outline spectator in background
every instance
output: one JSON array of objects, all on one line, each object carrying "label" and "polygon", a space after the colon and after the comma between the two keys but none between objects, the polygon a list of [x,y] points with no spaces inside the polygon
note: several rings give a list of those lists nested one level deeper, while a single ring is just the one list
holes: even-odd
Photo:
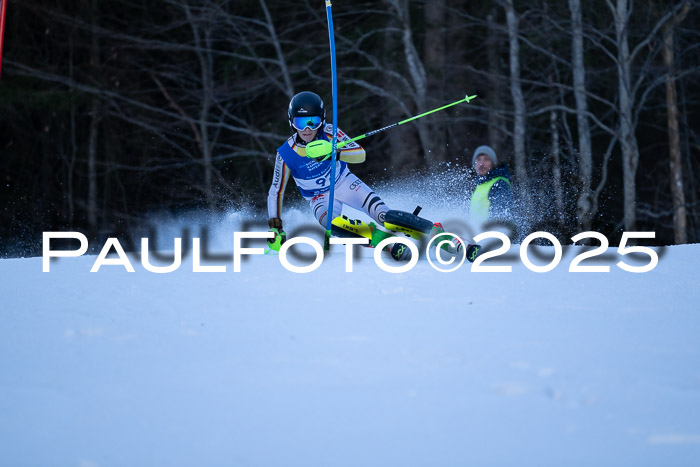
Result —
[{"label": "spectator in background", "polygon": [[472,159],[472,168],[476,171],[477,177],[476,182],[477,186],[472,194],[470,204],[470,214],[472,219],[481,222],[492,219],[512,220],[514,204],[509,171],[507,165],[497,166],[498,160],[495,152],[490,146],[484,145],[479,147],[474,151]]}]

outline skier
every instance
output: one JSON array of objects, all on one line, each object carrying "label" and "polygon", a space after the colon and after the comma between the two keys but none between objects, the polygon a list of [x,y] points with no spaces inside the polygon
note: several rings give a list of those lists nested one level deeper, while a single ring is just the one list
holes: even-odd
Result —
[{"label": "skier", "polygon": [[[323,101],[316,93],[305,91],[297,94],[291,99],[288,110],[289,124],[293,134],[277,151],[273,179],[268,195],[269,228],[277,235],[271,244],[281,244],[285,238],[281,217],[284,192],[289,176],[293,177],[302,195],[306,200],[319,223],[326,228],[329,200],[331,160],[316,160],[306,157],[306,145],[313,140],[320,139],[330,141],[332,137],[332,125],[325,122],[326,113]],[[340,214],[344,204],[363,211],[379,224],[383,225],[388,207],[375,192],[350,171],[347,163],[359,163],[365,161],[365,150],[358,144],[354,142],[340,149],[336,164],[333,213]],[[338,142],[351,139],[338,129]]]},{"label": "skier", "polygon": [[471,217],[476,220],[483,221],[492,218],[507,220],[513,217],[513,196],[508,168],[506,165],[497,166],[497,157],[495,152],[490,146],[484,145],[477,148],[473,153],[472,166],[477,174],[476,187],[471,197],[470,206]]},{"label": "skier", "polygon": [[[304,91],[297,94],[291,99],[288,109],[288,119],[292,135],[277,151],[272,182],[267,200],[270,231],[276,236],[267,243],[270,249],[278,251],[286,238],[281,217],[284,191],[290,175],[294,179],[302,195],[307,202],[320,225],[325,228],[327,224],[330,185],[331,160],[324,157],[313,159],[306,156],[306,145],[315,140],[331,141],[333,125],[325,122],[326,113],[323,101],[316,93]],[[377,225],[415,237],[434,235],[443,231],[442,226],[420,218],[415,214],[390,209],[374,191],[349,170],[348,164],[364,162],[366,154],[363,148],[354,141],[339,149],[335,169],[332,234],[339,236],[362,236],[370,239],[370,246],[374,247],[384,239],[395,235],[377,228]],[[341,215],[343,205],[347,205],[365,213],[377,223],[367,225],[358,220],[353,220]],[[388,249],[394,259],[398,261],[407,259],[410,251],[398,243]],[[338,142],[351,139],[338,128]]]}]

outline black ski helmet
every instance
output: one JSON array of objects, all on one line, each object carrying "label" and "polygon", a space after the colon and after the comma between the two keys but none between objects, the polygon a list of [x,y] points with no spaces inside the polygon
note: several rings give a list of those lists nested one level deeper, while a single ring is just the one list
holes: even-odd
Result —
[{"label": "black ski helmet", "polygon": [[322,121],[322,126],[325,125],[325,121],[326,115],[324,103],[320,96],[310,91],[302,91],[294,96],[289,103],[288,114],[288,119],[290,127],[293,133],[295,131],[292,122],[293,118],[300,116],[320,116]]}]

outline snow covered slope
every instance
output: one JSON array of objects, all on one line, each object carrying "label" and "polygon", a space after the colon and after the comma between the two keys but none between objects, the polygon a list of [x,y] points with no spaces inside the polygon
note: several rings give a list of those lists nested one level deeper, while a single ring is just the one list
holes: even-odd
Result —
[{"label": "snow covered slope", "polygon": [[[316,272],[298,275],[284,270],[275,256],[252,257],[235,274],[227,261],[227,273],[193,273],[191,255],[170,275],[146,272],[135,259],[134,274],[112,265],[90,274],[95,255],[58,260],[43,274],[41,258],[0,260],[0,466],[458,466],[471,465],[700,466],[700,245],[668,247],[653,272],[634,274],[619,270],[614,248],[607,260],[611,273],[569,273],[568,266],[579,248],[568,249],[559,268],[541,275],[524,268],[515,245],[503,264],[513,265],[512,273],[471,273],[467,264],[453,274],[438,273],[424,260],[406,274],[389,274],[376,267],[369,250],[362,250],[353,273],[345,273],[342,249],[330,255]],[[230,236],[215,234],[211,248],[232,243]]]}]

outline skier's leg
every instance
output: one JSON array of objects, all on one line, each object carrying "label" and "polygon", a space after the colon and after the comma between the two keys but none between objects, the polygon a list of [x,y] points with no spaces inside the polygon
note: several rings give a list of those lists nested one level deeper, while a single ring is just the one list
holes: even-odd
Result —
[{"label": "skier's leg", "polygon": [[[390,211],[388,207],[376,193],[356,176],[349,171],[339,182],[336,188],[337,197],[345,204],[355,209],[363,211],[380,225],[385,226],[386,215]],[[358,220],[354,221],[343,217],[334,219],[334,225],[361,235],[371,239],[371,246],[376,246],[384,239],[391,238],[394,234],[376,228],[372,222],[368,227]],[[395,243],[386,246],[384,251],[388,251],[395,260],[402,261],[410,259],[410,251],[401,243]],[[363,228],[364,232],[360,233]]]},{"label": "skier's leg", "polygon": [[[364,237],[372,240],[373,236],[374,224],[368,225],[359,220],[350,219],[346,216],[342,215],[342,208],[343,204],[336,196],[334,200],[333,218],[331,228],[331,232],[333,236],[342,237]],[[325,229],[327,225],[328,200],[329,196],[326,192],[326,194],[305,198],[309,204],[314,215],[321,226]]]},{"label": "skier's leg", "polygon": [[348,171],[339,181],[336,187],[335,196],[343,203],[353,208],[364,212],[367,214],[380,225],[384,225],[386,213],[389,211],[389,208],[376,193],[356,176]]},{"label": "skier's leg", "polygon": [[[369,246],[373,247],[386,238],[394,235],[378,228],[373,221],[367,224],[358,219],[351,219],[341,213],[342,206],[346,204],[368,214],[381,226],[389,207],[360,180],[354,174],[347,172],[336,182],[332,225],[331,229],[332,235],[340,237],[364,237],[370,239]],[[326,199],[308,199],[317,218],[325,213]],[[325,216],[322,221],[318,221],[325,227]],[[366,199],[365,207],[361,206]],[[323,203],[323,208],[318,207]]]},{"label": "skier's leg", "polygon": [[[309,204],[315,217],[321,226],[325,229],[327,226],[327,221],[329,198],[329,193],[326,193],[312,197],[305,198]],[[333,216],[336,217],[342,214],[342,203],[336,196],[333,205]]]}]

